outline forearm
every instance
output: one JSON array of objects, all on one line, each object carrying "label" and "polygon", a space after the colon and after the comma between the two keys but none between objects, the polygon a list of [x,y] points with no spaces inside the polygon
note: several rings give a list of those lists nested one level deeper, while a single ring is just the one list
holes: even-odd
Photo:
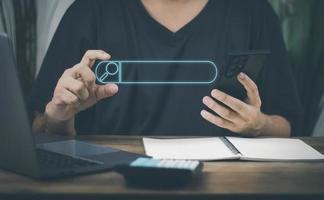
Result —
[{"label": "forearm", "polygon": [[289,137],[291,134],[291,126],[289,122],[284,118],[280,116],[276,115],[264,115],[265,123],[261,131],[259,136],[263,136],[280,137]]},{"label": "forearm", "polygon": [[74,136],[76,133],[74,126],[74,118],[73,118],[69,120],[61,121],[52,119],[48,116],[45,114],[40,114],[36,116],[33,122],[33,132],[38,133],[49,133],[62,135],[67,136]]}]

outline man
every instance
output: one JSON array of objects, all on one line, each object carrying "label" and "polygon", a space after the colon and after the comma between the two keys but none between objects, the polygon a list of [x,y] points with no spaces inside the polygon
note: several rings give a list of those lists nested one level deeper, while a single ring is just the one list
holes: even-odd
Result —
[{"label": "man", "polygon": [[[286,137],[297,132],[300,121],[300,105],[289,66],[277,18],[266,1],[253,0],[245,1],[223,0],[214,1],[202,0],[138,0],[134,1],[120,0],[100,1],[78,0],[70,7],[63,19],[54,37],[33,90],[31,105],[31,113],[38,113],[34,121],[34,128],[36,132],[46,131],[55,133],[72,135],[76,133],[113,134],[188,135],[225,135],[232,134],[244,136],[271,136]],[[248,98],[244,101],[236,99],[216,89],[218,84],[192,86],[119,86],[112,84],[101,86],[95,84],[95,77],[91,69],[96,60],[152,60],[156,59],[161,60],[211,60],[223,67],[228,51],[241,50],[267,49],[271,51],[266,67],[266,75],[261,83],[255,83],[246,75],[241,73],[237,78],[246,90]],[[139,77],[141,72],[134,70],[129,73],[131,77]],[[226,105],[218,104],[216,99]]]}]

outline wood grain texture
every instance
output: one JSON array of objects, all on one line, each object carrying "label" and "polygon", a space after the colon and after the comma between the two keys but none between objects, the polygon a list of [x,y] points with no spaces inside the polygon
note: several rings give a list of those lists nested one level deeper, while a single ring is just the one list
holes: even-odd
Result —
[{"label": "wood grain texture", "polygon": [[[186,186],[180,188],[168,189],[158,188],[150,189],[136,188],[126,185],[122,177],[117,173],[109,172],[63,179],[48,181],[39,181],[35,180],[8,172],[0,171],[0,200],[13,199],[124,199],[213,199],[320,199],[324,199],[324,162],[258,162],[236,161],[218,161],[216,162],[204,162],[205,165],[202,176],[196,181]],[[144,153],[141,137],[125,136],[80,136],[80,139],[98,144],[138,153]],[[324,154],[324,138],[301,138],[306,142]]]}]

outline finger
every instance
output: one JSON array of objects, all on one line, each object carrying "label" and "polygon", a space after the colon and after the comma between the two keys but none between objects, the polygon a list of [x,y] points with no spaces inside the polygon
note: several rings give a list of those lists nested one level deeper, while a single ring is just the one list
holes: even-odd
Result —
[{"label": "finger", "polygon": [[85,84],[87,86],[85,87],[92,88],[95,83],[96,79],[95,75],[91,70],[90,68],[83,66],[80,65],[80,66],[77,71],[78,77],[80,77]]},{"label": "finger", "polygon": [[247,92],[248,100],[250,104],[256,106],[261,107],[261,99],[259,93],[258,87],[257,86],[252,79],[245,74],[244,73],[240,73],[237,78],[238,80],[244,87]]},{"label": "finger", "polygon": [[230,108],[235,111],[239,113],[240,114],[244,114],[247,110],[247,104],[219,90],[215,89],[213,91],[212,89],[211,96],[214,98],[223,103]]},{"label": "finger", "polygon": [[115,84],[109,84],[105,85],[97,86],[96,95],[98,101],[104,98],[110,97],[114,95],[118,92],[118,86]]},{"label": "finger", "polygon": [[77,96],[81,101],[83,101],[87,99],[89,97],[89,93],[85,85],[81,80],[77,80],[71,77],[67,77],[64,79],[63,86],[63,87],[67,89]]},{"label": "finger", "polygon": [[207,96],[203,98],[203,103],[209,108],[219,115],[221,117],[233,123],[240,123],[241,121],[237,114],[233,111],[227,108],[226,108],[213,100],[211,97]]},{"label": "finger", "polygon": [[99,50],[88,50],[83,57],[81,61],[82,64],[88,66],[90,68],[92,67],[94,63],[97,59],[102,60],[107,60],[111,58],[111,56],[107,53],[105,51]]},{"label": "finger", "polygon": [[79,103],[79,98],[71,92],[69,90],[65,89],[64,88],[56,98],[56,101],[59,102],[60,105],[64,104],[65,105],[78,105]]},{"label": "finger", "polygon": [[233,123],[230,122],[226,120],[221,118],[221,117],[216,116],[205,110],[202,110],[201,112],[201,116],[206,120],[215,125],[219,127],[227,129],[231,129],[234,126]]}]

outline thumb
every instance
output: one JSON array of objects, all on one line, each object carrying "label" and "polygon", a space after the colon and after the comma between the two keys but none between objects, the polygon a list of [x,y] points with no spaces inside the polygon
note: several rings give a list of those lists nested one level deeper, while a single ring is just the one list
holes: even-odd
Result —
[{"label": "thumb", "polygon": [[238,80],[243,86],[247,92],[247,101],[245,101],[254,106],[261,107],[262,102],[260,97],[258,88],[254,81],[248,76],[246,74],[242,73],[240,73],[237,78],[238,78]]},{"label": "thumb", "polygon": [[114,95],[118,92],[118,86],[115,84],[109,84],[105,85],[102,85],[97,87],[96,93],[97,99],[98,101],[104,98],[110,97]]}]

